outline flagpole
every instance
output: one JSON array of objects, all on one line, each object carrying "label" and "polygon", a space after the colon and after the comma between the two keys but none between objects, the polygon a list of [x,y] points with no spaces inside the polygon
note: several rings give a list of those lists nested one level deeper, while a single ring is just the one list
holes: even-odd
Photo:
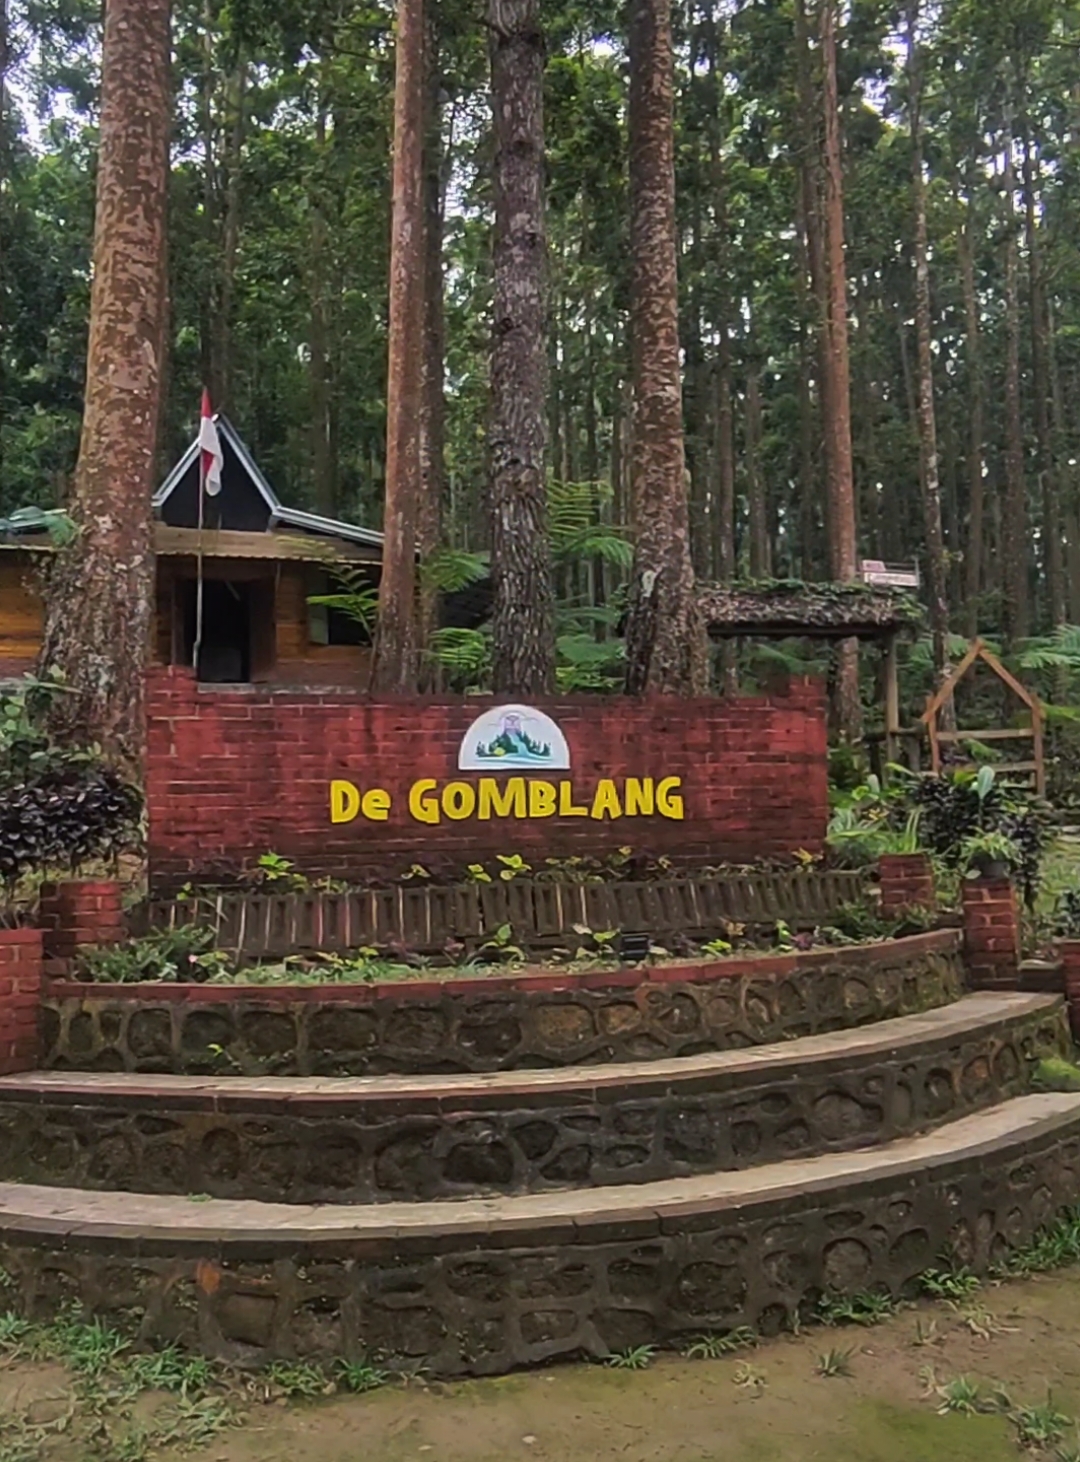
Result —
[{"label": "flagpole", "polygon": [[197,678],[203,631],[203,592],[204,588],[203,569],[203,537],[206,478],[205,454],[200,443],[198,452],[199,472],[198,507],[197,566],[196,620],[192,662]]}]

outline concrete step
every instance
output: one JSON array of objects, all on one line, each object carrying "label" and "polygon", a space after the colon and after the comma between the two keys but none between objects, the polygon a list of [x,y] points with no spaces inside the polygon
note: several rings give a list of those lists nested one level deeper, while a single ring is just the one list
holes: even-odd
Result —
[{"label": "concrete step", "polygon": [[305,1206],[0,1184],[0,1261],[15,1299],[29,1314],[43,1318],[75,1299],[103,1318],[136,1320],[142,1338],[172,1339],[243,1364],[296,1355],[377,1357],[397,1366],[421,1363],[433,1374],[491,1373],[584,1353],[596,1355],[747,1325],[772,1334],[828,1291],[906,1290],[943,1252],[981,1272],[1080,1197],[1080,1094],[1028,1095],[880,1148],[794,1159],[747,1171],[580,1191],[448,1202]]},{"label": "concrete step", "polygon": [[792,1157],[873,1145],[925,1129],[1027,1091],[1030,1063],[1039,1055],[1069,1048],[1062,1002],[1053,996],[996,992],[967,997],[947,1007],[862,1027],[746,1049],[656,1061],[476,1075],[348,1078],[262,1078],[47,1072],[0,1079],[0,1179],[147,1192],[192,1193],[295,1203],[415,1200],[650,1182],[701,1172],[747,1168]]}]

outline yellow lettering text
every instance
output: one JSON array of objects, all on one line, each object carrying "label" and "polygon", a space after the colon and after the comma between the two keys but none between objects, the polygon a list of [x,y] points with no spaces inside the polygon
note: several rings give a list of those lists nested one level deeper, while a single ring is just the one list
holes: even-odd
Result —
[{"label": "yellow lettering text", "polygon": [[453,820],[462,820],[471,817],[475,811],[477,799],[475,789],[471,784],[463,782],[452,782],[447,784],[442,793],[442,809],[446,816]]},{"label": "yellow lettering text", "polygon": [[628,778],[625,785],[625,812],[627,816],[644,815],[653,815],[655,809],[654,780],[650,778]]},{"label": "yellow lettering text", "polygon": [[348,780],[332,780],[330,784],[330,819],[333,824],[349,823],[358,816],[361,808],[361,796],[358,788]]},{"label": "yellow lettering text", "polygon": [[531,780],[528,785],[528,798],[529,816],[535,818],[545,818],[554,815],[556,810],[556,788],[554,784],[541,780]]},{"label": "yellow lettering text", "polygon": [[661,781],[656,790],[656,797],[657,809],[662,816],[675,820],[684,820],[684,801],[682,796],[677,794],[677,789],[681,788],[681,777],[668,777]]},{"label": "yellow lettering text", "polygon": [[504,788],[500,789],[498,784],[493,778],[483,778],[479,781],[477,818],[488,821],[491,817],[526,817],[526,788],[524,778],[516,777],[508,780]]},{"label": "yellow lettering text", "polygon": [[388,821],[391,805],[391,795],[383,789],[371,789],[363,795],[361,803],[361,810],[364,817],[373,821]]},{"label": "yellow lettering text", "polygon": [[573,804],[573,784],[569,781],[561,781],[559,785],[559,816],[583,817],[588,815],[588,807]]},{"label": "yellow lettering text", "polygon": [[424,779],[413,784],[409,793],[409,812],[414,819],[423,823],[435,825],[440,822],[439,802],[431,794],[436,788],[437,784],[434,779]]},{"label": "yellow lettering text", "polygon": [[622,816],[622,808],[620,804],[617,788],[612,780],[605,779],[598,782],[591,809],[591,818],[598,820],[603,820],[605,816],[616,819]]}]

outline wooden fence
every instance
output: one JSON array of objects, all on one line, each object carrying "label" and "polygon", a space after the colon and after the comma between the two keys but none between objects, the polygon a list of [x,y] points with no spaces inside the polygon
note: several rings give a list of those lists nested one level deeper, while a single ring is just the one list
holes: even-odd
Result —
[{"label": "wooden fence", "polygon": [[145,904],[135,917],[136,928],[167,929],[194,922],[214,928],[217,946],[253,960],[311,951],[340,951],[397,944],[419,953],[439,952],[451,941],[473,947],[508,924],[516,944],[536,948],[574,942],[576,925],[592,930],[664,935],[721,936],[726,923],[770,926],[781,920],[793,928],[809,928],[826,921],[843,906],[863,900],[867,881],[860,871],[730,873],[650,882],[573,883],[516,878],[506,883],[405,887],[339,893],[313,892],[280,895],[230,892]]}]

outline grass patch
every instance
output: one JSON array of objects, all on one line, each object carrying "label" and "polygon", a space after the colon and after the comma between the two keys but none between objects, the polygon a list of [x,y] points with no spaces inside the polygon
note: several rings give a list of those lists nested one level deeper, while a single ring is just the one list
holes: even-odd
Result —
[{"label": "grass patch", "polygon": [[819,1301],[814,1317],[826,1326],[853,1324],[866,1327],[879,1324],[896,1314],[898,1304],[888,1293],[866,1291],[849,1295],[827,1295]]},{"label": "grass patch", "polygon": [[647,1369],[656,1355],[656,1347],[651,1345],[643,1345],[607,1355],[604,1362],[610,1368],[636,1371]]},{"label": "grass patch", "polygon": [[722,1334],[706,1334],[693,1339],[681,1352],[684,1357],[690,1359],[717,1359],[756,1346],[759,1338],[756,1331],[747,1326],[743,1326]]},{"label": "grass patch", "polygon": [[1034,1089],[1049,1092],[1080,1092],[1080,1066],[1058,1056],[1045,1057],[1037,1063],[1032,1074],[1031,1082]]},{"label": "grass patch", "polygon": [[818,1375],[826,1378],[851,1377],[853,1373],[851,1362],[854,1353],[853,1349],[846,1349],[832,1348],[819,1356],[815,1368]]}]

